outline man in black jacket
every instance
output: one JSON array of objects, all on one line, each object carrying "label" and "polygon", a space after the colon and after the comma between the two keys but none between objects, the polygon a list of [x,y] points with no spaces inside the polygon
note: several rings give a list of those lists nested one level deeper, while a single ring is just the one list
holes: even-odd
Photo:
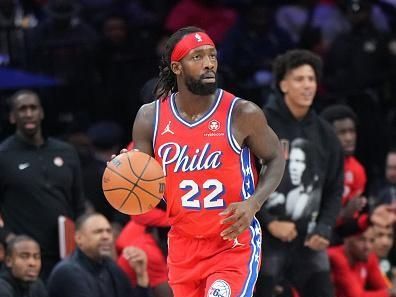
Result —
[{"label": "man in black jacket", "polygon": [[54,265],[60,260],[58,242],[58,217],[62,215],[74,219],[84,211],[84,204],[80,162],[75,149],[68,144],[53,138],[46,138],[43,134],[41,125],[44,118],[44,113],[39,96],[34,92],[27,90],[20,90],[10,97],[10,122],[16,126],[16,132],[0,144],[0,212],[6,231],[15,234],[27,234],[36,240],[40,245],[42,253],[42,266],[41,277],[46,279]]},{"label": "man in black jacket", "polygon": [[321,59],[307,50],[293,50],[277,57],[274,63],[274,75],[278,90],[283,94],[283,98],[273,98],[265,108],[268,123],[280,138],[287,161],[284,177],[276,192],[272,194],[259,214],[261,223],[266,232],[263,232],[263,253],[262,266],[256,288],[256,297],[272,296],[276,285],[287,282],[298,291],[301,297],[332,297],[333,292],[330,280],[328,257],[325,250],[329,243],[330,235],[341,205],[341,197],[343,189],[343,153],[338,140],[331,126],[310,109],[317,90],[317,85],[321,70]]},{"label": "man in black jacket", "polygon": [[149,281],[147,270],[147,258],[145,253],[139,249],[128,250],[127,254],[123,255],[136,273],[137,281],[137,288],[132,288],[131,283],[121,269],[111,258],[114,248],[113,235],[109,221],[103,215],[96,213],[85,214],[77,219],[75,237],[77,248],[70,258],[64,260],[57,265],[52,272],[48,281],[48,289],[50,297],[149,297],[148,291]]},{"label": "man in black jacket", "polygon": [[37,242],[33,239],[24,235],[20,235],[13,238],[8,242],[6,252],[5,265],[0,272],[0,296],[5,297],[47,297],[47,291],[43,283],[39,278],[39,274],[41,267],[41,261],[40,248]]}]

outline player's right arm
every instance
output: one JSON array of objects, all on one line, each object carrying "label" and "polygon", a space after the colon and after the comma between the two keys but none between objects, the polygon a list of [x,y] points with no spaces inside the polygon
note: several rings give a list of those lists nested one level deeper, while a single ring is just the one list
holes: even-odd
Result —
[{"label": "player's right arm", "polygon": [[134,149],[135,149],[153,156],[153,145],[152,141],[153,141],[154,128],[155,110],[156,112],[155,106],[155,102],[151,102],[153,103],[146,104],[141,107],[138,112],[134,122],[132,134],[132,138],[134,143]]}]

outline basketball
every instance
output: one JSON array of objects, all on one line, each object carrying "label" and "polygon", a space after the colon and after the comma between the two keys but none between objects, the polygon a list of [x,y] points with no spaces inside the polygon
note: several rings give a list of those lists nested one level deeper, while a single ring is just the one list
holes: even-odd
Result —
[{"label": "basketball", "polygon": [[102,187],[105,197],[112,207],[125,214],[132,215],[141,214],[147,212],[156,206],[161,200],[163,196],[165,188],[165,177],[161,165],[153,158],[147,154],[139,151],[128,151],[130,152],[120,154],[113,159],[108,163],[103,175],[102,182]]}]

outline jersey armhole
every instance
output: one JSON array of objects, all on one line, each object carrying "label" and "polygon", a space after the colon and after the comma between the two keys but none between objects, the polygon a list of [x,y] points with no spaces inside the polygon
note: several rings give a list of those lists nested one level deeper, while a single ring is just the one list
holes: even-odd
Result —
[{"label": "jersey armhole", "polygon": [[233,150],[234,151],[238,154],[240,154],[242,150],[240,146],[234,136],[232,132],[232,113],[235,105],[238,100],[242,100],[240,99],[242,98],[236,97],[232,100],[228,113],[227,118],[227,138],[230,145]]},{"label": "jersey armhole", "polygon": [[158,130],[159,121],[160,107],[160,100],[156,100],[155,105],[155,114],[153,124],[153,137],[152,141],[153,147],[153,151],[155,154],[155,149],[156,141]]}]

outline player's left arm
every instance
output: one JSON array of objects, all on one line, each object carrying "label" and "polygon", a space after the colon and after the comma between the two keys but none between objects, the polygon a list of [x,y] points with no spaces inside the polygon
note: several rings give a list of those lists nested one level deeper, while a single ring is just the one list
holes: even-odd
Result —
[{"label": "player's left arm", "polygon": [[258,106],[251,102],[244,100],[239,100],[235,106],[232,116],[232,131],[234,136],[241,147],[248,146],[254,155],[260,160],[263,165],[261,169],[258,183],[254,194],[248,199],[242,202],[232,203],[220,214],[227,217],[221,222],[224,224],[232,224],[221,233],[222,239],[233,239],[249,227],[254,216],[260,209],[269,196],[278,186],[282,178],[285,166],[285,161],[278,137],[268,125],[266,118],[262,110]]}]

